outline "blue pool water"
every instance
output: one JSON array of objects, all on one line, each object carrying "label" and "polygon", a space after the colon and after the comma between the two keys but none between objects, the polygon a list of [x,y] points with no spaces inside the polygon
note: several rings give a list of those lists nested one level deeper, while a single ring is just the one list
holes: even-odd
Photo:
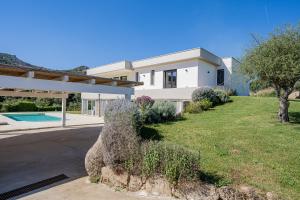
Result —
[{"label": "blue pool water", "polygon": [[61,119],[62,118],[46,115],[43,113],[29,113],[27,114],[3,114],[3,116],[5,116],[16,121],[22,121],[35,122],[39,122],[56,121],[60,121]]}]

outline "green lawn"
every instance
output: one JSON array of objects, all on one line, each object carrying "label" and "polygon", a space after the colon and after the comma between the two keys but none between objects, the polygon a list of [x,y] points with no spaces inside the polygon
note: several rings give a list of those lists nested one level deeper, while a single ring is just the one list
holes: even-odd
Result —
[{"label": "green lawn", "polygon": [[285,124],[277,123],[276,114],[278,103],[275,98],[243,97],[232,97],[233,102],[217,107],[210,111],[199,114],[186,114],[183,120],[165,124],[152,125],[148,128],[154,128],[158,133],[162,135],[163,140],[182,145],[188,148],[201,151],[202,159],[201,164],[203,169],[206,174],[210,174],[214,177],[221,177],[217,184],[242,184],[254,186],[263,192],[272,191],[285,199],[300,199],[300,101],[292,101],[290,107],[290,115],[293,123]]}]

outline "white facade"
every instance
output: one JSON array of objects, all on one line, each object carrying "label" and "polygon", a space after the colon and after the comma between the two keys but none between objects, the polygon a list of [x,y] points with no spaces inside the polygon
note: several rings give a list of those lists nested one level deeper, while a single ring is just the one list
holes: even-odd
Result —
[{"label": "white facade", "polygon": [[[240,63],[235,59],[231,57],[227,58],[221,58],[202,48],[197,48],[189,50],[183,51],[135,61],[123,61],[101,66],[87,70],[87,75],[97,76],[106,78],[125,79],[131,81],[136,81],[143,82],[143,85],[133,87],[136,94],[130,98],[146,95],[158,100],[166,100],[177,101],[191,100],[192,91],[200,87],[207,87],[214,88],[218,87],[235,90],[238,95],[246,96],[249,95],[249,81],[240,73],[239,69]],[[103,113],[102,106],[106,104],[108,100],[120,98],[124,98],[124,95],[108,94],[102,93],[96,94],[86,93],[82,93],[82,102],[85,107],[90,107],[90,113],[96,113],[92,111],[96,108],[98,113]]]},{"label": "white facade", "polygon": [[[200,87],[210,87],[212,88],[219,87],[236,90],[237,94],[245,96],[249,95],[249,82],[239,71],[239,61],[231,57],[227,58],[221,58],[201,48],[194,49],[178,52],[150,58],[136,61],[124,61],[97,67],[87,71],[87,75],[99,76],[109,78],[126,78],[126,80],[143,82],[143,85],[134,87],[135,91],[135,97],[145,95],[149,96],[155,99],[180,100],[190,100],[193,90]],[[168,78],[165,72],[169,70],[174,70],[176,74],[175,87],[172,84],[172,88],[168,88],[166,83]],[[122,95],[111,95],[101,94],[100,99],[109,99],[122,98]],[[224,80],[223,84],[218,84],[218,70],[224,70]],[[94,99],[93,95],[86,94],[82,94],[82,98],[87,99]]]}]

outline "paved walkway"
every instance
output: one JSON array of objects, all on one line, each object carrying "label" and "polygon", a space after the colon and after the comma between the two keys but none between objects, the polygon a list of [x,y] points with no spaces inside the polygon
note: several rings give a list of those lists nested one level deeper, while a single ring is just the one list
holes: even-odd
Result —
[{"label": "paved walkway", "polygon": [[0,139],[0,193],[6,192],[15,189],[46,179],[62,174],[64,174],[71,178],[66,181],[70,181],[87,175],[84,166],[84,159],[87,151],[94,143],[98,137],[102,126],[88,126],[86,127],[78,128],[74,129],[70,128],[65,129],[63,128],[51,129],[40,131],[41,130],[14,132],[5,133],[6,135],[16,135],[18,136],[8,137]]},{"label": "paved walkway", "polygon": [[63,200],[61,199],[68,200],[143,200],[171,200],[171,198],[165,197],[146,196],[142,193],[137,193],[125,192],[115,191],[107,186],[102,184],[97,184],[87,183],[87,176],[79,179],[54,187],[50,189],[27,196],[20,199],[29,200]]},{"label": "paved walkway", "polygon": [[[18,121],[11,119],[2,115],[4,113],[0,113],[0,122],[6,122],[9,124],[7,125],[0,125],[0,133],[3,132],[21,130],[26,130],[46,128],[61,127],[62,123],[61,121],[38,122]],[[71,114],[67,113],[66,116],[66,125],[69,126],[79,126],[91,124],[103,124],[104,122],[103,118],[92,116],[77,114]],[[61,112],[46,112],[47,115],[58,117],[61,117]]]}]

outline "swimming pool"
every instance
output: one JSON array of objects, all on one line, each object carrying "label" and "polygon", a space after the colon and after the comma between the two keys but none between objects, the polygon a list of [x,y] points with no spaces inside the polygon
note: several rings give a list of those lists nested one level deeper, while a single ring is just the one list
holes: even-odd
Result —
[{"label": "swimming pool", "polygon": [[61,119],[62,118],[47,115],[44,113],[30,113],[26,114],[3,114],[3,116],[7,117],[16,121],[22,121],[35,122],[39,122],[56,121],[60,121]]}]

